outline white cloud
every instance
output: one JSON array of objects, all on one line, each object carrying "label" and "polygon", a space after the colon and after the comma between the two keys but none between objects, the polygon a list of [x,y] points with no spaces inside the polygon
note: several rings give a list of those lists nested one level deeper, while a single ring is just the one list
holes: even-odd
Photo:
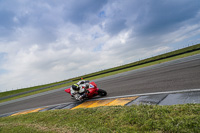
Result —
[{"label": "white cloud", "polygon": [[[164,11],[166,14],[166,23],[163,23],[163,15],[158,12],[160,8],[156,9],[152,1],[147,2],[129,1],[124,2],[118,1],[102,1],[98,3],[88,0],[82,1],[83,4],[77,4],[72,1],[30,1],[14,1],[15,8],[10,8],[14,5],[3,1],[0,12],[0,19],[5,21],[0,22],[0,56],[0,90],[2,91],[25,87],[58,81],[73,77],[132,62],[166,52],[172,50],[175,46],[172,45],[199,35],[200,31],[200,25],[198,20],[200,20],[199,9],[191,3],[191,10],[188,6],[186,12],[192,10],[182,18],[177,12],[170,16],[168,10]],[[162,9],[172,9],[174,12],[173,3],[168,3],[168,5],[161,3]],[[180,5],[176,7],[183,9]],[[185,46],[184,43],[180,45]],[[199,41],[198,39],[193,41]]]}]

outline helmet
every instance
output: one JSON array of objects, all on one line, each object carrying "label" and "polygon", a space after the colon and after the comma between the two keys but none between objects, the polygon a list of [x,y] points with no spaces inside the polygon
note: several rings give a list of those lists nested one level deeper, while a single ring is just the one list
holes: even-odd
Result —
[{"label": "helmet", "polygon": [[80,87],[76,84],[73,84],[72,87],[73,90],[78,91],[79,91]]}]

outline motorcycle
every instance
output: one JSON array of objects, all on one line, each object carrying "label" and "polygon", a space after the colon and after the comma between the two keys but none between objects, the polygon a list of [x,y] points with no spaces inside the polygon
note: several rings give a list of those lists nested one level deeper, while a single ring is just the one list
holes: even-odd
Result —
[{"label": "motorcycle", "polygon": [[81,97],[83,96],[78,93],[76,93],[73,95],[71,94],[70,89],[71,88],[65,89],[65,92],[70,94],[74,99],[78,101],[82,101],[86,99],[90,99],[96,96],[106,96],[107,94],[107,92],[105,90],[97,88],[97,86],[95,82],[90,82],[89,85],[89,89],[88,87],[86,94],[87,92],[87,97],[83,98]]}]

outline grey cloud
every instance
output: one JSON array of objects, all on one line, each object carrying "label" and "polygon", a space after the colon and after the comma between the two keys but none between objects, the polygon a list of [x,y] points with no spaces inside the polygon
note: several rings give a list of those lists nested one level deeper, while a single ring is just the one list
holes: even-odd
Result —
[{"label": "grey cloud", "polygon": [[127,27],[126,24],[126,20],[122,19],[117,20],[119,19],[117,19],[106,23],[105,25],[105,29],[109,34],[114,35],[118,34],[119,32]]},{"label": "grey cloud", "polygon": [[4,10],[0,10],[0,27],[6,27],[7,28],[14,24],[13,17],[14,17],[14,13],[10,11]]},{"label": "grey cloud", "polygon": [[[57,27],[61,24],[62,20],[60,17],[60,11],[57,4],[51,2],[47,3],[43,2],[43,3],[37,1],[33,1],[27,2],[29,1],[20,2],[20,1],[12,3],[3,1],[5,2],[1,2],[1,4],[5,6],[5,8],[3,7],[1,8],[0,13],[0,38],[9,38],[9,40],[16,40],[21,39],[19,38],[23,36],[16,30],[20,29],[22,32],[27,29],[33,28],[35,35],[34,33],[25,31],[26,33],[26,40],[30,39],[29,42],[25,42],[26,44],[30,44],[30,41],[33,45],[34,43],[41,44],[46,44],[51,42],[57,38],[56,33]],[[15,5],[13,8],[13,4]]]},{"label": "grey cloud", "polygon": [[[116,33],[124,29],[133,29],[134,31],[134,35],[132,36],[151,36],[165,34],[172,32],[178,29],[184,25],[187,24],[194,23],[198,23],[199,18],[195,18],[200,11],[199,0],[183,0],[179,1],[167,0],[163,0],[157,1],[153,0],[145,1],[147,0],[135,1],[130,0],[130,1],[123,2],[119,1],[111,1],[106,5],[106,9],[105,14],[107,15],[105,27],[107,32],[110,34],[111,33]],[[189,20],[193,20],[189,22],[188,23]],[[117,26],[114,28],[115,24]]]},{"label": "grey cloud", "polygon": [[[19,2],[15,1],[0,1],[0,30],[1,28],[0,33],[1,38],[3,35],[4,37],[10,34],[12,34],[12,33],[15,29],[17,27],[23,26],[27,21],[26,22],[26,17],[20,15],[22,14],[19,14],[19,10],[21,10]],[[20,22],[19,20],[20,18]]]},{"label": "grey cloud", "polygon": [[97,14],[107,2],[107,0],[101,0],[97,1],[91,0],[83,0],[78,2],[77,1],[73,1],[67,2],[65,7],[64,10],[65,17],[65,21],[69,21],[76,24],[86,23],[84,22],[90,23],[90,21],[87,21],[91,19],[89,17],[92,15],[97,15],[95,16],[99,15]]},{"label": "grey cloud", "polygon": [[11,33],[13,26],[14,24],[15,26],[14,20],[13,22],[14,13],[6,10],[0,10],[0,37],[4,36],[4,37],[10,33]]},{"label": "grey cloud", "polygon": [[[136,21],[136,32],[141,35],[158,34],[162,34],[176,30],[182,26],[184,21],[186,21],[195,17],[200,10],[199,1],[197,0],[192,0],[194,1],[188,0],[184,0],[186,1],[152,1],[152,3],[148,5],[146,5],[146,8],[148,8],[147,12],[140,12],[140,14]],[[137,22],[141,22],[142,23],[137,23]],[[145,18],[143,17],[144,15],[145,17]]]}]

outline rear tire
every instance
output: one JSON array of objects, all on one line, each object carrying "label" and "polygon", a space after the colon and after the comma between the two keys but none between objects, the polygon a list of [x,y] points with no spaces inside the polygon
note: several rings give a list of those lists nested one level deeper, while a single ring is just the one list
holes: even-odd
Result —
[{"label": "rear tire", "polygon": [[100,89],[98,89],[98,95],[102,96],[106,96],[107,94],[108,93],[104,90]]}]

